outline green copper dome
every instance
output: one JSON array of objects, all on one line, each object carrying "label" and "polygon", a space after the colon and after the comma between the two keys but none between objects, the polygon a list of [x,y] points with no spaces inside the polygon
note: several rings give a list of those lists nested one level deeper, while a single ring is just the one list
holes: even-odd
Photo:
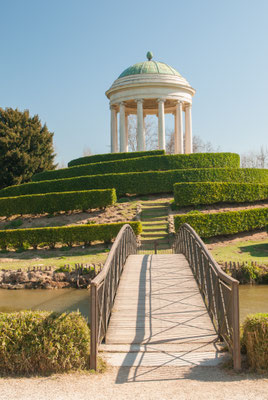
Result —
[{"label": "green copper dome", "polygon": [[135,64],[131,66],[124,71],[123,71],[119,77],[120,78],[132,75],[143,74],[160,74],[173,75],[181,77],[180,73],[170,66],[162,62],[158,62],[151,60],[152,56],[153,56],[151,52],[148,52],[147,55],[148,61],[143,62]]}]

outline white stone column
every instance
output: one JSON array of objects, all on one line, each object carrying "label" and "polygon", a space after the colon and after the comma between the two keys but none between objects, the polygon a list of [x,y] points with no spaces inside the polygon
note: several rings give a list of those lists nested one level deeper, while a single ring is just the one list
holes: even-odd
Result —
[{"label": "white stone column", "polygon": [[184,152],[183,149],[183,123],[182,108],[182,104],[183,103],[179,102],[176,105],[176,107],[174,115],[174,122],[175,126],[174,133],[174,154],[181,154]]},{"label": "white stone column", "polygon": [[159,149],[164,149],[165,151],[165,122],[164,103],[165,99],[159,99],[157,100],[158,102],[158,145]]},{"label": "white stone column", "polygon": [[126,122],[125,121],[125,105],[122,101],[120,104],[120,128],[119,126],[120,132],[120,152],[125,152],[126,150],[126,143],[125,126]]},{"label": "white stone column", "polygon": [[143,114],[143,101],[144,100],[141,99],[137,100],[137,151],[144,151],[144,133]]},{"label": "white stone column", "polygon": [[128,152],[128,114],[125,114],[125,151]]},{"label": "white stone column", "polygon": [[143,120],[143,149],[145,152],[146,148],[146,130],[145,126],[146,127],[145,123],[145,119],[146,115],[144,113]]},{"label": "white stone column", "polygon": [[191,104],[187,104],[185,110],[185,153],[188,154],[192,153],[192,125],[191,108]]},{"label": "white stone column", "polygon": [[118,151],[118,145],[117,126],[117,112],[115,106],[110,105],[111,115],[111,152],[113,153],[117,153]]}]

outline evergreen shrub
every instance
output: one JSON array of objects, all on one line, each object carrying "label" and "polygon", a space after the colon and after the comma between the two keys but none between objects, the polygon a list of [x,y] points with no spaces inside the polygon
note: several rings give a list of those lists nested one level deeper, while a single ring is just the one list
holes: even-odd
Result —
[{"label": "evergreen shrub", "polygon": [[87,176],[46,181],[26,183],[22,185],[11,186],[0,190],[0,197],[20,196],[20,195],[44,193],[72,191],[100,189],[115,188],[117,195],[122,196],[126,194],[139,194],[162,193],[169,193],[173,192],[173,184],[180,182],[208,182],[212,181],[227,182],[264,183],[268,184],[268,169],[212,168],[204,168],[202,169],[183,169],[168,171],[157,171],[141,172],[121,173]]},{"label": "evergreen shrub", "polygon": [[195,153],[191,154],[182,154],[147,156],[136,158],[119,160],[107,162],[102,162],[91,164],[56,170],[46,171],[37,174],[33,177],[32,181],[39,181],[74,177],[115,173],[153,171],[159,171],[183,169],[194,168],[222,168],[226,167],[231,168],[239,168],[240,164],[240,158],[238,154],[230,153]]},{"label": "evergreen shrub", "polygon": [[68,163],[68,167],[70,167],[78,165],[88,164],[100,162],[104,162],[108,161],[125,159],[132,158],[142,157],[148,155],[156,155],[165,154],[165,150],[154,150],[150,151],[130,152],[100,154],[98,155],[93,155],[79,158],[72,160]]},{"label": "evergreen shrub", "polygon": [[190,182],[186,183],[178,183],[174,184],[174,201],[176,205],[183,206],[205,204],[211,204],[221,202],[251,202],[268,199],[268,184],[250,183],[217,182]]},{"label": "evergreen shrub", "polygon": [[259,228],[264,228],[266,225],[268,217],[268,207],[262,207],[264,208],[245,209],[247,210],[224,212],[210,213],[182,214],[174,216],[175,231],[177,232],[183,223],[188,223],[201,237],[206,238],[219,235],[234,234],[240,232],[248,231]]},{"label": "evergreen shrub", "polygon": [[0,216],[8,216],[20,214],[31,214],[52,213],[60,211],[81,210],[85,210],[93,208],[100,208],[110,206],[116,202],[116,193],[114,189],[107,189],[103,190],[77,191],[68,192],[24,195],[16,197],[6,197],[0,198]]},{"label": "evergreen shrub", "polygon": [[41,121],[38,115],[30,116],[29,110],[20,111],[17,109],[8,108],[4,109],[0,108],[0,188],[25,182],[29,182],[34,174],[50,169],[55,169],[54,160],[55,156],[53,146],[53,133],[48,130],[46,124],[42,125]]},{"label": "evergreen shrub", "polygon": [[3,249],[12,248],[19,249],[28,246],[35,248],[41,244],[47,244],[50,248],[54,248],[57,243],[64,244],[71,246],[75,243],[83,243],[88,244],[93,241],[100,241],[109,242],[116,237],[122,226],[127,223],[131,226],[136,235],[139,235],[142,231],[142,225],[140,221],[133,221],[129,222],[125,222],[105,224],[91,224],[77,225],[58,227],[28,228],[26,229],[0,230],[0,248]]},{"label": "evergreen shrub", "polygon": [[0,313],[0,374],[18,375],[21,374],[42,374],[62,372],[66,372],[71,370],[84,369],[89,368],[90,331],[85,319],[77,312],[66,313],[60,314],[55,312],[41,311],[21,311],[23,312],[4,313]]},{"label": "evergreen shrub", "polygon": [[246,319],[243,324],[243,344],[245,345],[247,356],[248,361],[251,368],[258,371],[268,371],[268,313],[259,313],[257,314],[249,315]]}]

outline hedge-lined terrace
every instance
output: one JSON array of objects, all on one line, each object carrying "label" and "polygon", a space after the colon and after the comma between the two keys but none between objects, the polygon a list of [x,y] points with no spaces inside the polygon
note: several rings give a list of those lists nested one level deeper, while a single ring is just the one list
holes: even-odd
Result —
[{"label": "hedge-lined terrace", "polygon": [[78,191],[56,193],[38,194],[24,195],[16,197],[8,197],[0,198],[0,216],[6,216],[31,214],[33,215],[37,214],[50,213],[50,214],[61,211],[86,210],[107,207],[113,205],[116,201],[116,194],[114,189],[106,189],[102,190]]},{"label": "hedge-lined terrace", "polygon": [[111,242],[117,235],[122,226],[126,223],[128,223],[132,228],[137,236],[142,232],[142,224],[138,221],[129,221],[127,222],[114,223],[106,224],[88,224],[58,227],[33,228],[23,229],[16,229],[0,230],[0,248],[4,250],[11,248],[19,249],[25,246],[29,246],[35,249],[40,245],[47,245],[51,248],[54,248],[56,244],[65,244],[70,247],[75,243],[83,243],[88,246],[91,242],[100,241],[107,243]]},{"label": "hedge-lined terrace", "polygon": [[238,211],[221,212],[211,213],[202,213],[198,211],[190,212],[187,214],[174,215],[174,221],[175,231],[177,232],[183,223],[188,223],[201,237],[206,238],[221,235],[225,235],[238,233],[266,227],[268,216],[268,207],[263,207],[261,208],[255,208]]},{"label": "hedge-lined terrace", "polygon": [[251,202],[268,199],[268,184],[252,183],[215,182],[190,182],[186,183],[178,183],[174,184],[174,201],[177,206],[199,205],[212,204],[222,202],[234,202],[238,203],[243,202]]},{"label": "hedge-lined terrace", "polygon": [[141,157],[149,155],[158,155],[165,154],[165,150],[151,150],[151,151],[129,152],[100,154],[98,155],[94,155],[82,157],[72,160],[68,163],[68,167],[71,167],[77,165],[89,164],[93,163],[110,161],[115,160],[119,160],[124,159]]},{"label": "hedge-lined terrace", "polygon": [[238,154],[230,153],[194,153],[192,154],[160,155],[112,161],[110,162],[101,162],[93,164],[78,166],[57,170],[45,171],[35,175],[32,180],[37,181],[60,179],[73,177],[115,173],[141,172],[146,171],[159,171],[183,169],[202,168],[239,168],[240,164],[240,158]]},{"label": "hedge-lined terrace", "polygon": [[143,172],[121,173],[69,178],[47,181],[25,183],[21,185],[12,186],[5,188],[0,191],[0,197],[19,196],[21,195],[58,192],[86,190],[115,188],[118,197],[127,194],[173,193],[173,184],[180,182],[208,182],[212,181],[227,182],[264,183],[268,184],[268,169],[205,168],[203,169],[184,169],[168,171],[155,171]]}]

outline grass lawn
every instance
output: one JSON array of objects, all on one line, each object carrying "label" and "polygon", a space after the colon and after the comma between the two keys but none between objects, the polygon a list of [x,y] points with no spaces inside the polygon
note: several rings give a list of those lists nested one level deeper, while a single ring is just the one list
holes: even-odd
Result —
[{"label": "grass lawn", "polygon": [[215,246],[211,252],[217,262],[234,261],[238,262],[249,261],[247,262],[255,261],[259,264],[268,264],[268,238],[263,240],[257,241],[243,241],[235,242],[232,244],[224,246],[223,245]]},{"label": "grass lawn", "polygon": [[52,250],[47,249],[41,250],[27,250],[19,253],[12,251],[6,253],[0,252],[0,269],[26,269],[29,267],[43,266],[41,267],[52,266],[58,268],[67,264],[74,266],[79,263],[80,264],[104,263],[108,255],[109,250],[102,246],[93,246],[89,248],[84,248],[80,247],[69,248],[65,247]]}]

